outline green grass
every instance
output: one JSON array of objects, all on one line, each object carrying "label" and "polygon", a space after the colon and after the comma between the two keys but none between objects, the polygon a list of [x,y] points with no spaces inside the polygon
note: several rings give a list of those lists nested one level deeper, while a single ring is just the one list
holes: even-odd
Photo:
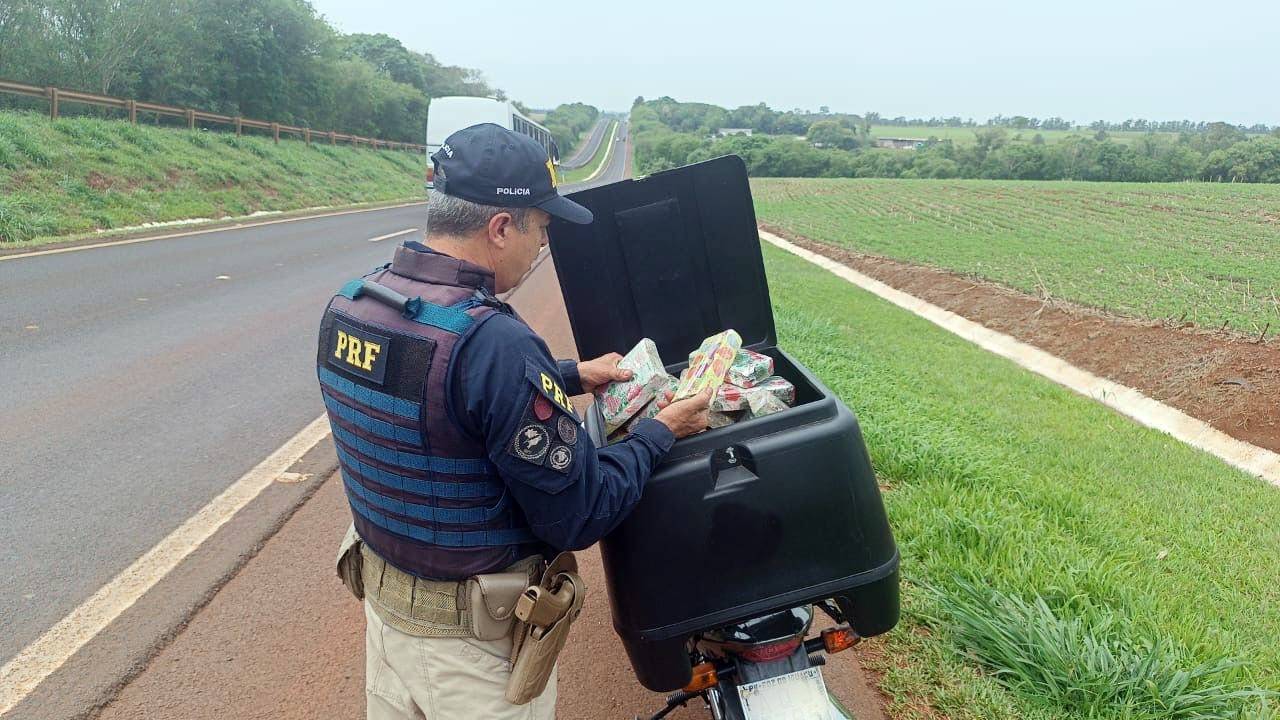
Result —
[{"label": "green grass", "polygon": [[34,244],[79,234],[146,223],[296,209],[306,207],[355,204],[422,196],[424,158],[410,153],[328,146],[284,139],[277,145],[269,138],[128,124],[122,121],[67,117],[53,122],[35,113],[0,112],[0,244]]},{"label": "green grass", "polygon": [[603,164],[610,154],[610,149],[616,144],[614,140],[618,126],[617,121],[613,121],[606,130],[603,138],[594,156],[582,167],[566,171],[561,183],[570,184],[584,181],[593,175]]},{"label": "green grass", "polygon": [[[923,717],[921,705],[950,718],[1149,718],[1145,693],[1172,703],[1207,687],[1218,705],[1248,706],[1248,701],[1228,694],[1254,686],[1279,691],[1280,687],[1280,490],[1019,368],[779,250],[764,250],[781,345],[810,367],[855,411],[885,492],[887,508],[903,558],[904,621],[887,639],[881,670],[895,717]],[[1100,692],[1092,668],[1115,673],[1116,682],[1136,679],[1130,691]],[[1042,669],[1020,678],[1001,669],[1021,656]],[[983,629],[958,617],[967,608],[1001,621]],[[1150,672],[1130,667],[1131,658],[1158,660]],[[1083,647],[1110,658],[1073,657]],[[1036,685],[1046,677],[1061,687],[1051,692]],[[1179,671],[1189,673],[1186,687],[1179,690]]]},{"label": "green grass", "polygon": [[960,645],[968,649],[971,656],[1018,693],[1054,704],[1080,717],[1110,717],[1120,710],[1127,719],[1168,720],[1239,715],[1239,710],[1256,706],[1259,700],[1275,700],[1273,693],[1240,687],[1233,677],[1246,666],[1241,661],[1226,659],[1200,663],[1159,635],[1144,638],[1114,609],[1096,606],[1085,598],[1077,597],[1056,611],[1042,596],[1030,601],[959,580],[954,591],[936,594],[945,611],[933,623],[953,625]]},{"label": "green grass", "polygon": [[1269,324],[1274,333],[1280,326],[1280,186],[1195,183],[1143,184],[955,180],[761,179],[751,180],[758,218],[815,240],[859,251],[984,277],[1029,293],[1043,294],[1137,318],[1186,320],[1211,329],[1224,325],[1256,336]]},{"label": "green grass", "polygon": [[[893,137],[926,139],[933,137],[942,140],[950,140],[959,145],[966,145],[975,143],[975,131],[983,128],[911,126],[871,125],[871,133],[873,137]],[[1037,133],[1049,144],[1072,136],[1094,138],[1096,131],[1086,129],[1068,130],[1044,130],[1004,128],[1010,140],[1031,142]],[[1107,131],[1107,137],[1118,142],[1128,143],[1152,133],[1133,131]],[[1153,133],[1168,138],[1176,138],[1176,133]]]}]

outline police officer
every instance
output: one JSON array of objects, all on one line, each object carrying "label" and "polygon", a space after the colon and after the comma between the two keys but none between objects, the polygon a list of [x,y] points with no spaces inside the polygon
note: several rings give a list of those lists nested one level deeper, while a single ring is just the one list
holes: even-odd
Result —
[{"label": "police officer", "polygon": [[623,441],[596,448],[567,398],[631,376],[617,367],[618,353],[580,363],[554,360],[546,343],[495,295],[517,286],[546,242],[551,215],[582,225],[593,220],[589,210],[557,194],[552,164],[535,140],[489,123],[454,132],[432,157],[436,181],[429,198],[426,242],[407,241],[389,264],[345,285],[330,303],[322,322],[316,363],[354,523],[338,567],[349,587],[364,594],[366,617],[366,689],[368,718],[554,718],[555,675],[541,695],[526,705],[511,705],[504,696],[511,667],[512,636],[480,640],[466,580],[504,571],[535,573],[557,551],[587,548],[616,526],[637,502],[648,477],[677,438],[706,429],[709,394],[669,404],[653,419],[640,421]]}]

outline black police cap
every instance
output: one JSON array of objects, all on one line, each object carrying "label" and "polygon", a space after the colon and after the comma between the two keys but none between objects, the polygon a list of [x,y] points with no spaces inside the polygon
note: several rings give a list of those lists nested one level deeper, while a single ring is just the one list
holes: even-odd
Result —
[{"label": "black police cap", "polygon": [[435,170],[434,190],[455,197],[482,205],[505,207],[537,207],[553,215],[578,224],[589,224],[594,219],[590,210],[558,194],[554,178],[554,167],[544,148],[531,138],[491,123],[482,123],[452,133],[431,157]]}]

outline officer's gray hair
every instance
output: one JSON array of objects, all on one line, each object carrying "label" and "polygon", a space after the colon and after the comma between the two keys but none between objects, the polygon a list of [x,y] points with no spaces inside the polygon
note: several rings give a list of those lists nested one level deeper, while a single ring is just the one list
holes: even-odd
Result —
[{"label": "officer's gray hair", "polygon": [[433,190],[428,194],[427,223],[427,233],[457,237],[466,237],[484,229],[494,215],[505,212],[511,215],[516,226],[522,232],[526,231],[529,217],[529,208],[510,208],[478,204]]}]

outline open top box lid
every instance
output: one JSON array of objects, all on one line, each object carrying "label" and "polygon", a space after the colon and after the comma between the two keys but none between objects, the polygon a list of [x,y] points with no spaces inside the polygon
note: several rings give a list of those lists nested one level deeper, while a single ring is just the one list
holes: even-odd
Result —
[{"label": "open top box lid", "polygon": [[655,341],[665,366],[682,364],[704,338],[729,328],[739,331],[745,347],[766,348],[776,345],[776,333],[745,164],[739,156],[726,156],[632,180],[625,180],[568,195],[594,213],[591,225],[576,225],[553,217],[549,230],[551,250],[580,358],[594,358],[609,352],[625,353],[644,336]]}]

